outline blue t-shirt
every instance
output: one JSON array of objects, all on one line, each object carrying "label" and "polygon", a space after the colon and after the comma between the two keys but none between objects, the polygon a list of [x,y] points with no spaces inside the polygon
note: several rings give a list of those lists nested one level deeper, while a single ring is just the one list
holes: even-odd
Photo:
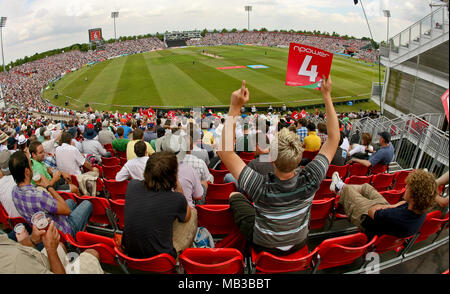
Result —
[{"label": "blue t-shirt", "polygon": [[[125,125],[124,126],[120,126],[122,129],[123,127],[124,133],[124,138],[128,139],[128,134],[133,131],[132,128],[128,127],[130,126]],[[116,133],[116,137],[118,138],[118,136]]]},{"label": "blue t-shirt", "polygon": [[393,208],[377,210],[374,215],[374,219],[367,216],[362,225],[365,229],[365,233],[370,236],[378,235],[379,236],[386,234],[402,238],[411,236],[419,231],[426,217],[426,213],[420,215],[408,209],[408,203],[403,204],[403,205]]},{"label": "blue t-shirt", "polygon": [[382,147],[376,152],[371,156],[370,156],[368,160],[370,161],[372,167],[376,165],[377,164],[388,164],[393,161],[394,155],[394,149],[392,143],[389,143],[389,145],[385,147]]}]

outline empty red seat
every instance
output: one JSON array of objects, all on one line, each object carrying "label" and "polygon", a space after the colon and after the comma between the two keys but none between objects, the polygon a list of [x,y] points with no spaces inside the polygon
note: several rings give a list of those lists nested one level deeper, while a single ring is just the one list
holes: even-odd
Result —
[{"label": "empty red seat", "polygon": [[376,174],[385,173],[389,168],[389,164],[383,165],[385,164],[376,164],[375,166],[371,166],[370,169],[370,173],[374,175]]},{"label": "empty red seat", "polygon": [[315,258],[319,249],[317,248],[311,252],[309,252],[308,248],[309,247],[305,246],[297,252],[287,255],[281,256],[277,256],[268,252],[262,251],[258,253],[252,246],[251,249],[251,259],[253,267],[257,273],[265,273],[270,274],[283,273],[303,271],[311,268],[312,264],[313,258]]},{"label": "empty red seat", "polygon": [[327,178],[331,178],[333,173],[337,171],[339,173],[339,177],[342,179],[345,179],[348,171],[349,165],[340,166],[334,165],[329,165],[326,175]]},{"label": "empty red seat", "polygon": [[114,180],[116,176],[117,173],[121,170],[122,166],[120,165],[114,165],[112,166],[104,166],[103,169],[103,177],[109,180]]},{"label": "empty red seat", "polygon": [[179,257],[180,265],[185,273],[190,274],[242,274],[244,269],[244,257],[239,250],[232,248],[188,248],[183,251]]},{"label": "empty red seat", "polygon": [[27,222],[24,218],[20,217],[10,217],[4,207],[0,204],[0,223],[4,224],[7,228],[13,230],[14,226],[19,223],[27,223]]},{"label": "empty red seat", "polygon": [[378,191],[384,191],[389,190],[392,185],[392,183],[394,178],[394,174],[384,173],[381,173],[373,175],[371,182],[372,181],[371,185]]},{"label": "empty red seat", "polygon": [[220,184],[208,183],[207,193],[205,199],[206,197],[206,204],[228,204],[229,202],[229,197],[232,192],[236,192],[237,190],[235,184],[231,182],[231,183]]},{"label": "empty red seat", "polygon": [[320,184],[319,188],[316,192],[314,198],[314,200],[318,200],[326,198],[331,198],[335,197],[335,192],[330,190],[330,186],[332,181],[331,179],[323,179],[321,183]]},{"label": "empty red seat", "polygon": [[119,229],[123,230],[124,226],[124,211],[125,201],[124,199],[120,199],[114,200],[110,199],[110,206],[112,211],[115,215],[117,219],[115,221]]},{"label": "empty red seat", "polygon": [[366,236],[363,232],[350,235],[323,240],[319,246],[318,261],[318,270],[350,264],[360,257],[364,255],[369,247],[378,239],[376,235],[369,243]]},{"label": "empty red seat", "polygon": [[141,271],[156,273],[176,273],[176,260],[170,255],[166,253],[160,254],[152,257],[141,259],[132,258],[128,256],[120,249],[116,246],[114,249],[119,259],[124,267],[121,269],[133,269]]},{"label": "empty red seat", "polygon": [[197,205],[196,207],[198,218],[198,227],[206,227],[212,235],[219,235],[230,234],[238,229],[234,221],[233,215],[229,205],[227,204],[207,204],[203,205]]},{"label": "empty red seat", "polygon": [[129,181],[128,180],[119,182],[114,180],[103,179],[103,182],[105,186],[107,193],[107,194],[110,198],[111,199],[115,200],[120,199],[125,199],[126,192]]},{"label": "empty red seat", "polygon": [[394,190],[380,191],[380,194],[392,205],[398,203],[402,198],[406,190],[406,188],[404,188],[400,190]]},{"label": "empty red seat", "polygon": [[405,187],[406,186],[406,182],[405,181],[407,177],[413,170],[402,170],[404,171],[399,171],[395,173],[394,172],[394,176],[393,183],[394,181],[393,188],[393,189],[398,190],[399,190]]},{"label": "empty red seat", "polygon": [[406,244],[405,245],[406,240],[411,239],[414,235],[409,237],[405,237],[403,238],[390,235],[382,235],[377,238],[373,245],[374,251],[378,253],[382,253],[390,251],[394,251],[399,252],[404,248]]},{"label": "empty red seat", "polygon": [[420,242],[424,240],[428,239],[428,237],[436,233],[438,233],[449,220],[449,218],[448,213],[445,218],[441,218],[442,214],[441,211],[437,210],[428,213],[424,222],[419,231],[419,235],[415,242],[416,243]]},{"label": "empty red seat", "polygon": [[100,262],[103,263],[113,265],[118,265],[115,258],[116,254],[114,250],[114,245],[115,247],[114,241],[110,242],[104,239],[111,239],[103,236],[98,236],[94,238],[88,237],[91,242],[81,241],[80,238],[80,234],[84,234],[95,235],[85,232],[78,232],[76,236],[76,240],[69,234],[65,234],[65,239],[68,243],[82,251],[88,249],[92,249],[96,250],[99,254],[100,258]]},{"label": "empty red seat", "polygon": [[370,167],[367,167],[358,163],[353,163],[349,165],[348,174],[348,176],[365,176],[368,174],[369,168]]},{"label": "empty red seat", "polygon": [[335,198],[324,198],[326,199],[314,200],[313,200],[311,208],[310,217],[310,228],[313,229],[318,229],[323,228],[325,224],[327,219],[330,219],[330,215],[333,215],[334,203]]},{"label": "empty red seat", "polygon": [[107,158],[105,157],[101,157],[101,161],[103,166],[111,166],[120,165],[120,159],[116,157],[111,157]]},{"label": "empty red seat", "polygon": [[239,154],[238,154],[241,159],[246,160],[250,160],[250,161],[254,159],[255,157],[255,152],[239,152]]},{"label": "empty red seat", "polygon": [[372,176],[351,176],[349,177],[344,180],[345,184],[360,185],[367,183],[370,183],[372,179]]},{"label": "empty red seat", "polygon": [[227,173],[229,173],[229,171],[227,170],[217,170],[209,168],[211,175],[213,175],[214,179],[214,183],[217,184],[223,184],[224,182],[224,178]]}]

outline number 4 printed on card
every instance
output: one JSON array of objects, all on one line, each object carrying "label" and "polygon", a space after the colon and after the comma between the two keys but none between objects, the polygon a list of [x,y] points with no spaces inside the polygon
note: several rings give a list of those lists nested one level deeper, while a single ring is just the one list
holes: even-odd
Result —
[{"label": "number 4 printed on card", "polygon": [[304,60],[302,64],[298,73],[298,75],[302,76],[306,76],[310,78],[310,82],[315,82],[316,79],[318,74],[317,69],[317,65],[311,65],[311,70],[307,70],[312,59],[312,56],[310,55],[306,55]]}]

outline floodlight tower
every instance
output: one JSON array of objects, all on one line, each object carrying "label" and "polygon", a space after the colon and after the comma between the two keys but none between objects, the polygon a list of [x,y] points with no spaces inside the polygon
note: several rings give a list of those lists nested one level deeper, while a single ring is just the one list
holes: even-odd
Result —
[{"label": "floodlight tower", "polygon": [[384,15],[387,19],[387,31],[386,46],[388,46],[389,36],[389,18],[391,17],[390,10],[383,10]]},{"label": "floodlight tower", "polygon": [[111,18],[115,19],[114,20],[114,33],[115,39],[117,42],[116,31],[116,20],[115,22],[116,18],[120,17],[119,16],[119,12],[117,11],[115,12],[111,12]]},{"label": "floodlight tower", "polygon": [[249,12],[248,13],[248,31],[250,31],[250,13],[252,10],[252,6],[245,6],[245,11]]},{"label": "floodlight tower", "polygon": [[2,34],[3,26],[4,28],[6,23],[7,17],[1,17],[0,20],[0,39],[1,43],[2,57],[3,70],[4,72],[6,71],[5,68],[4,56],[3,47],[3,43]]}]

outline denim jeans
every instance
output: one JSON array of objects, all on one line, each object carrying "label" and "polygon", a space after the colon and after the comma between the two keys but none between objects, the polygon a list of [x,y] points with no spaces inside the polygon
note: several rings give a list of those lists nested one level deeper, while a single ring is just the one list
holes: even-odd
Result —
[{"label": "denim jeans", "polygon": [[72,236],[75,238],[77,232],[83,231],[87,224],[92,213],[93,209],[92,205],[90,201],[86,200],[82,202],[77,206],[75,202],[71,198],[65,201],[72,213],[68,217],[68,221],[71,227],[72,232]]}]

